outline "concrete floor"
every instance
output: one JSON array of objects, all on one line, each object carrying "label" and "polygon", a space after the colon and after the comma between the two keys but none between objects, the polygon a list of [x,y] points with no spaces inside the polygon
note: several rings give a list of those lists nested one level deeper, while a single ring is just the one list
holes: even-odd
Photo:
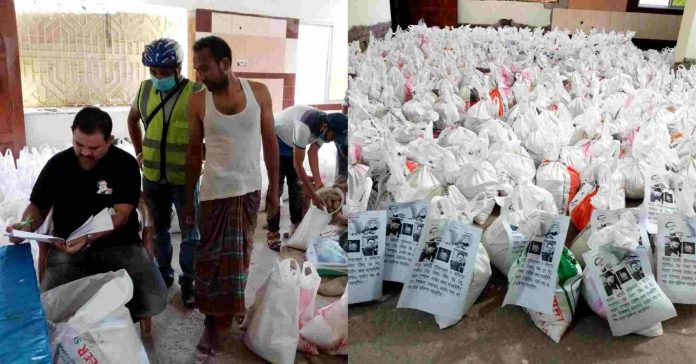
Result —
[{"label": "concrete floor", "polygon": [[[523,364],[544,363],[661,363],[696,363],[696,305],[675,305],[679,316],[663,322],[664,336],[653,338],[631,335],[620,337],[613,337],[606,321],[596,316],[581,298],[573,323],[559,344],[555,343],[536,327],[521,308],[514,306],[501,307],[506,292],[507,278],[493,267],[493,273],[487,287],[469,312],[456,326],[440,331],[432,315],[411,309],[396,309],[402,284],[385,282],[384,295],[381,301],[349,306],[350,361],[356,363],[509,363]],[[572,227],[567,241],[571,241],[577,233]]]},{"label": "concrete floor", "polygon": [[[196,356],[196,346],[203,330],[203,316],[198,311],[186,309],[181,303],[180,294],[180,288],[176,282],[169,290],[169,303],[166,310],[153,319],[153,340],[144,340],[145,347],[152,364],[229,363],[264,363],[265,361],[249,350],[240,340],[241,332],[237,327],[233,327],[233,332],[236,340],[227,344],[224,349],[215,359]],[[280,255],[266,247],[265,240],[266,232],[262,228],[266,218],[265,214],[259,214],[254,247],[246,292],[248,304],[253,302],[255,292],[272,268],[274,263],[280,261],[281,257],[292,257],[301,262],[303,258],[303,251],[283,248]],[[347,363],[347,357],[325,355],[309,356],[298,352],[295,363]],[[180,244],[180,234],[173,234],[174,254],[175,258],[173,264],[175,270],[179,275],[180,269],[177,258]],[[318,296],[317,301],[318,307],[322,307],[334,301],[340,297],[333,298]],[[289,218],[285,207],[282,213],[281,231],[286,231],[289,224]]]}]

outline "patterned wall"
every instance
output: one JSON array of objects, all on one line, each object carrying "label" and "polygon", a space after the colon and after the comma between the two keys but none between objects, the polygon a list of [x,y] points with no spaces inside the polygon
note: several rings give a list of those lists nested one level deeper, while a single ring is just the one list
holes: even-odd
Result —
[{"label": "patterned wall", "polygon": [[146,43],[163,36],[174,38],[178,27],[186,27],[185,19],[139,14],[120,13],[111,15],[91,14],[18,14],[18,23],[22,88],[25,107],[54,107],[95,104],[104,105],[130,105],[136,95],[140,81],[149,77],[148,71],[141,63],[141,53]]}]

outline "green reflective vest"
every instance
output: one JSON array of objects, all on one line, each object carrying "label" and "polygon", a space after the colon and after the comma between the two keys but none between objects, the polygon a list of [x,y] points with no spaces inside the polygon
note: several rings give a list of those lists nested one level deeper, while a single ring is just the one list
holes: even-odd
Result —
[{"label": "green reflective vest", "polygon": [[[188,141],[188,100],[192,93],[201,89],[203,85],[185,79],[186,84],[177,95],[173,96],[175,100],[175,105],[170,114],[168,122],[164,121],[164,107],[159,110],[156,115],[145,128],[145,136],[143,142],[143,175],[150,181],[159,182],[162,177],[170,184],[179,185],[185,185],[185,164]],[[143,123],[163,99],[154,87],[151,80],[146,80],[141,83],[138,95],[137,104]]]}]

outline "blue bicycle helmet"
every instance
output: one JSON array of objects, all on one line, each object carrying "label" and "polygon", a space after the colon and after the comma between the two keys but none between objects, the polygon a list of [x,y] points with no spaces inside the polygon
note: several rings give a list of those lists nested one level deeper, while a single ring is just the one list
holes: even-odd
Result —
[{"label": "blue bicycle helmet", "polygon": [[179,43],[172,39],[168,38],[160,38],[146,45],[143,53],[142,54],[142,62],[146,67],[159,68],[176,68],[183,62],[183,51]]}]

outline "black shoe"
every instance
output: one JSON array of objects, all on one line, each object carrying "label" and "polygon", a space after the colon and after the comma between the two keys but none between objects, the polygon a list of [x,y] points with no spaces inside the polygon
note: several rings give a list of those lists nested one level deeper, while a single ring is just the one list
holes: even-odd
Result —
[{"label": "black shoe", "polygon": [[171,275],[163,274],[162,276],[164,281],[167,288],[168,289],[172,286],[174,282],[174,278],[173,275]]},{"label": "black shoe", "polygon": [[193,308],[194,306],[195,301],[193,285],[192,283],[180,282],[181,286],[181,298],[183,303],[185,307],[189,308]]}]

